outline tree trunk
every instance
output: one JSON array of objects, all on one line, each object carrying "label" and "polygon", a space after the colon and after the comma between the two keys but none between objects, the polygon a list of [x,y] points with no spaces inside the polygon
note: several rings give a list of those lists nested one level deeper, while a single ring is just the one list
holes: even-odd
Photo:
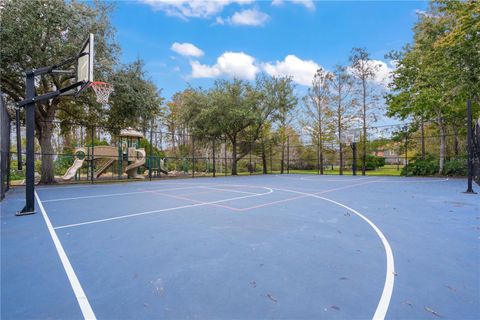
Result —
[{"label": "tree trunk", "polygon": [[339,169],[339,175],[343,175],[343,149],[341,135],[342,137],[342,123],[341,118],[342,120],[341,113],[341,105],[339,101],[339,106],[337,117],[338,134],[339,144]]},{"label": "tree trunk", "polygon": [[460,152],[459,151],[459,147],[458,130],[458,125],[457,127],[454,123],[453,129],[454,133],[454,153],[456,157],[458,157]]},{"label": "tree trunk", "polygon": [[237,170],[237,145],[236,136],[234,136],[232,140],[231,138],[232,146],[232,175],[238,175]]},{"label": "tree trunk", "polygon": [[41,149],[41,183],[46,184],[51,184],[55,183],[54,172],[54,165],[53,163],[54,151],[51,139],[53,132],[53,119],[48,120],[37,123],[37,136]]},{"label": "tree trunk", "polygon": [[443,119],[441,115],[439,115],[438,118],[438,122],[440,134],[440,141],[439,162],[439,174],[442,174],[444,166],[445,159],[445,155],[446,137],[445,128]]},{"label": "tree trunk", "polygon": [[68,127],[63,133],[63,139],[64,137],[62,153],[67,154],[72,153],[74,149],[73,146],[73,136],[72,127]]}]

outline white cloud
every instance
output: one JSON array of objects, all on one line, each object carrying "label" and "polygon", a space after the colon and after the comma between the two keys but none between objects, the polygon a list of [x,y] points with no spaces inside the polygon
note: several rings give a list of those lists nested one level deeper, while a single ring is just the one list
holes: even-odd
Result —
[{"label": "white cloud", "polygon": [[[377,60],[369,60],[367,63],[376,70],[374,78],[371,80],[375,83],[382,86],[387,87],[389,83],[391,80],[391,74],[396,68],[396,62],[394,61],[390,61],[388,65],[385,61]],[[353,71],[351,67],[348,67],[347,71],[353,74]]]},{"label": "white cloud", "polygon": [[190,62],[192,69],[191,78],[213,78],[221,76],[235,77],[240,79],[253,80],[260,69],[254,64],[255,58],[242,52],[226,52],[217,58],[216,64],[211,66],[202,64],[197,61],[192,61]]},{"label": "white cloud", "polygon": [[274,64],[270,63],[266,63],[262,65],[264,71],[268,74],[272,76],[292,76],[294,81],[301,85],[310,86],[312,82],[313,77],[317,70],[321,68],[317,63],[311,60],[303,60],[299,58],[294,55],[287,55],[283,61],[276,61]]},{"label": "white cloud", "polygon": [[371,63],[377,65],[377,72],[375,76],[374,81],[386,87],[389,83],[391,80],[391,74],[395,69],[395,64],[396,63],[392,62],[388,66],[385,62],[378,60],[371,60]]},{"label": "white cloud", "polygon": [[299,4],[304,6],[308,9],[311,10],[315,10],[315,5],[313,1],[314,0],[285,0],[287,1],[281,0],[273,0],[271,3],[272,6],[280,6],[284,5],[286,1],[295,4]]},{"label": "white cloud", "polygon": [[258,26],[262,26],[271,18],[266,14],[256,9],[247,9],[242,11],[234,13],[230,20],[231,24],[236,25]]},{"label": "white cloud", "polygon": [[179,54],[184,56],[188,56],[199,57],[204,55],[204,52],[200,49],[194,45],[190,43],[180,43],[177,42],[173,43],[170,49],[175,52]]},{"label": "white cloud", "polygon": [[209,18],[223,11],[224,7],[235,3],[241,5],[250,3],[254,0],[218,0],[214,1],[210,0],[140,0],[144,3],[152,7],[156,11],[161,11],[166,13],[167,15],[179,17],[183,19],[194,18]]}]

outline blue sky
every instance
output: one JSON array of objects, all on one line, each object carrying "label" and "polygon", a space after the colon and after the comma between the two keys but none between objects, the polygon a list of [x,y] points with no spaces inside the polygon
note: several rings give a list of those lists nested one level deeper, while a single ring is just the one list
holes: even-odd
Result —
[{"label": "blue sky", "polygon": [[230,0],[209,2],[183,1],[144,0],[140,1],[118,1],[112,19],[122,51],[121,62],[127,63],[139,58],[145,61],[149,76],[163,92],[167,100],[176,92],[185,89],[187,85],[209,87],[216,78],[237,78],[250,79],[260,72],[276,75],[292,75],[298,86],[298,92],[305,91],[317,67],[332,69],[337,64],[348,64],[348,56],[352,47],[366,47],[373,59],[383,63],[377,81],[382,84],[393,65],[383,57],[390,50],[400,48],[412,39],[412,27],[417,18],[416,12],[429,6],[427,2],[399,1],[314,2],[310,1],[268,1]]}]

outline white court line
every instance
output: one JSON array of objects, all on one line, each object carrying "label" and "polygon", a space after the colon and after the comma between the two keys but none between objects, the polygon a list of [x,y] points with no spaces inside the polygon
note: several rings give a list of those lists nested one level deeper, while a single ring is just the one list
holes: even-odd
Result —
[{"label": "white court line", "polygon": [[44,199],[43,203],[52,202],[62,201],[66,201],[82,199],[97,198],[108,197],[117,196],[130,195],[146,193],[150,191],[169,191],[180,190],[197,188],[201,188],[203,186],[191,186],[187,187],[174,188],[164,189],[148,189],[148,191],[138,191],[119,193],[104,194],[100,195],[83,196],[75,197],[61,198],[45,200]]},{"label": "white court line", "polygon": [[288,192],[300,194],[317,198],[333,203],[346,209],[352,212],[368,223],[374,230],[377,234],[381,241],[384,247],[387,261],[386,271],[385,282],[381,297],[378,304],[375,312],[372,319],[384,319],[387,313],[393,290],[394,284],[395,273],[394,268],[394,260],[392,250],[390,245],[388,241],[380,229],[370,220],[359,212],[354,209],[339,202],[323,197],[313,194],[301,192],[293,190],[273,188],[275,190]]},{"label": "white court line", "polygon": [[138,216],[146,215],[163,212],[178,210],[188,208],[203,206],[220,203],[247,198],[261,196],[273,193],[273,189],[266,187],[259,187],[270,191],[260,194],[256,194],[244,196],[225,199],[214,201],[209,202],[205,202],[194,204],[176,207],[149,211],[130,214],[109,218],[95,220],[84,222],[66,225],[56,227],[53,229],[60,229],[79,226],[98,223],[103,222],[116,220],[128,218]]},{"label": "white court line", "polygon": [[[372,176],[370,177],[354,178],[336,179],[324,178],[326,179],[318,178],[308,178],[304,177],[302,178],[298,178],[298,180],[315,181],[337,182],[349,182],[362,180],[369,179],[373,179],[376,177]],[[349,177],[351,176],[346,176]]]},{"label": "white court line", "polygon": [[242,191],[238,190],[234,190],[218,188],[202,186],[201,188],[212,190],[224,191],[236,193],[249,194],[254,195],[258,193]]},{"label": "white court line", "polygon": [[97,319],[84,292],[81,285],[69,260],[57,235],[43,206],[43,205],[36,191],[35,196],[38,203],[39,207],[48,229],[55,246],[58,254],[66,273],[84,318],[92,320]]}]

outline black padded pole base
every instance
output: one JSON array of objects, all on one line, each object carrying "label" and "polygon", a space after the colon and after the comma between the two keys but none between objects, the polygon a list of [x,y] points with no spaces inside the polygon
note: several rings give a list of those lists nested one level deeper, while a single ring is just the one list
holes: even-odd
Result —
[{"label": "black padded pole base", "polygon": [[20,211],[16,212],[15,216],[21,216],[35,214],[36,212],[33,208],[33,210],[29,208],[25,207]]}]

